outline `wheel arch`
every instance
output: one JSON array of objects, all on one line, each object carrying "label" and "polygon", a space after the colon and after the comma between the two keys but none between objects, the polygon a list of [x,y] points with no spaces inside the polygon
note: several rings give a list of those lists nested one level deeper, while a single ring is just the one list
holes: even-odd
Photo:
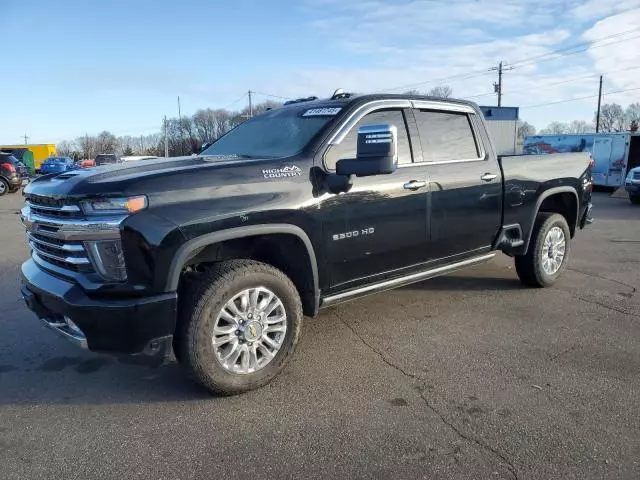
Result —
[{"label": "wheel arch", "polygon": [[282,235],[295,237],[302,245],[308,261],[311,272],[310,281],[310,291],[301,288],[301,279],[292,278],[301,295],[305,315],[316,316],[319,306],[320,293],[319,288],[319,278],[317,260],[313,245],[309,237],[303,229],[295,225],[287,224],[265,224],[263,225],[253,225],[238,227],[202,235],[188,241],[180,247],[172,259],[169,269],[165,290],[169,292],[177,291],[182,273],[185,266],[205,249],[226,242],[259,237]]},{"label": "wheel arch", "polygon": [[541,193],[536,202],[530,222],[524,249],[524,255],[528,252],[534,224],[537,216],[541,211],[557,213],[563,215],[568,223],[571,236],[573,239],[578,221],[580,204],[578,194],[575,188],[570,186],[562,186],[548,189]]}]

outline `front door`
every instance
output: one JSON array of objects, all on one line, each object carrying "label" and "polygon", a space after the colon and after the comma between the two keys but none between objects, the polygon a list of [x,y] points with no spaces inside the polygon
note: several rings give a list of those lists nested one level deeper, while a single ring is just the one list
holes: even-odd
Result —
[{"label": "front door", "polygon": [[393,174],[354,178],[352,188],[348,192],[330,196],[322,202],[324,239],[326,248],[326,257],[329,263],[331,291],[335,292],[357,287],[362,284],[397,276],[401,276],[426,260],[425,245],[427,238],[427,202],[428,192],[425,165],[414,166],[411,145],[408,133],[405,112],[402,108],[387,108],[368,113],[357,122],[339,144],[330,146],[324,156],[324,167],[331,172],[340,158],[356,158],[356,143],[358,127],[369,124],[391,124],[396,126],[398,133],[398,167]]},{"label": "front door", "polygon": [[461,106],[458,111],[435,110],[416,108],[414,112],[422,150],[423,161],[427,162],[430,187],[430,234],[427,252],[428,260],[437,263],[450,263],[488,252],[501,226],[502,198],[501,171],[493,152],[486,152],[482,145],[488,144],[488,139],[477,115],[472,109],[465,111]]}]

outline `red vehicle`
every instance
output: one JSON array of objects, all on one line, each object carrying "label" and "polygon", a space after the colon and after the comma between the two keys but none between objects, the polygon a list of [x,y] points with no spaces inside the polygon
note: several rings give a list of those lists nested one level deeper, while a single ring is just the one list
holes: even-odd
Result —
[{"label": "red vehicle", "polygon": [[78,161],[76,164],[77,168],[85,169],[86,168],[90,168],[95,166],[95,160],[91,159],[85,159]]}]

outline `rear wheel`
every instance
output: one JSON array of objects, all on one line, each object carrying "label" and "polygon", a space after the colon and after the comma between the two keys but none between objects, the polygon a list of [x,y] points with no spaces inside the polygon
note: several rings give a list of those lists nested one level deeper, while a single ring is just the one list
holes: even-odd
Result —
[{"label": "rear wheel", "polygon": [[640,196],[629,196],[629,198],[632,204],[640,204]]},{"label": "rear wheel", "polygon": [[559,277],[565,269],[569,258],[570,248],[570,233],[568,225],[564,217],[558,214],[544,212],[538,214],[534,225],[528,250],[526,255],[515,256],[515,267],[521,282],[526,285],[534,287],[546,287],[552,285]]},{"label": "rear wheel", "polygon": [[284,273],[269,265],[249,260],[232,260],[214,265],[202,278],[188,287],[180,316],[180,325],[176,341],[176,357],[195,379],[206,388],[215,393],[225,395],[239,394],[265,385],[281,372],[293,353],[298,340],[302,322],[302,310],[300,298],[294,285]]},{"label": "rear wheel", "polygon": [[10,191],[9,184],[5,179],[0,177],[0,196],[2,196],[9,192]]}]

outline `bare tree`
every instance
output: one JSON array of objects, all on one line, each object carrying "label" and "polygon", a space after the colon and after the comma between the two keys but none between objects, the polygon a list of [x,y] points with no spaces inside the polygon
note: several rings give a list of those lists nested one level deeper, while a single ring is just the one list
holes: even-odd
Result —
[{"label": "bare tree", "polygon": [[74,152],[77,152],[79,148],[74,141],[69,141],[63,140],[56,145],[56,150],[59,155],[65,156],[69,156],[69,157],[73,156]]},{"label": "bare tree", "polygon": [[404,95],[423,95],[435,97],[445,98],[449,98],[452,94],[452,89],[446,85],[441,86],[437,86],[433,88],[426,92],[426,93],[416,89],[411,89],[404,92],[403,91]]},{"label": "bare tree", "polygon": [[[617,132],[625,130],[625,113],[620,105],[614,103],[612,104],[605,104],[601,106],[600,125],[600,131],[605,132]],[[594,123],[596,120],[597,114],[594,118]]]},{"label": "bare tree", "polygon": [[626,126],[630,129],[632,124],[636,124],[640,123],[640,103],[636,102],[631,104],[626,108],[625,113]]},{"label": "bare tree", "polygon": [[534,126],[525,121],[521,121],[517,128],[517,136],[519,139],[523,139],[527,136],[531,136],[536,134],[536,130]]},{"label": "bare tree", "polygon": [[539,132],[542,134],[554,134],[559,135],[568,133],[570,127],[565,123],[556,121],[551,123],[544,129]]},{"label": "bare tree", "polygon": [[450,87],[446,85],[441,85],[443,86],[437,86],[428,91],[427,94],[429,96],[444,98],[449,98],[452,94],[453,93],[451,88]]},{"label": "bare tree", "polygon": [[588,123],[583,120],[573,120],[568,124],[567,133],[578,134],[588,133],[595,132],[595,125]]},{"label": "bare tree", "polygon": [[103,153],[112,154],[117,153],[118,147],[118,142],[116,137],[111,133],[107,131],[103,131],[96,137],[95,141],[97,152],[96,150],[95,154],[99,154]]}]

